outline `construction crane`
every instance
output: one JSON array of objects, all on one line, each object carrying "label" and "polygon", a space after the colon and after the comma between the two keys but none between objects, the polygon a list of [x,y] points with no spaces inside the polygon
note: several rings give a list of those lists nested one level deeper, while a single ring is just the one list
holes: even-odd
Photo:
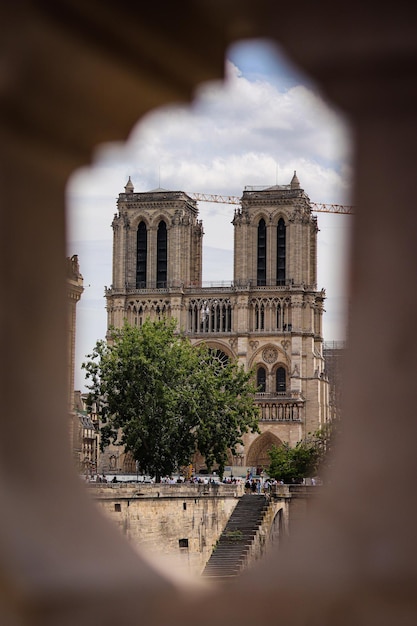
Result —
[{"label": "construction crane", "polygon": [[[213,202],[225,204],[232,204],[241,205],[241,198],[234,196],[227,196],[215,194],[193,193],[187,193],[191,198],[197,201],[208,202]],[[313,212],[321,212],[341,214],[354,214],[354,206],[335,204],[328,204],[311,202],[311,208]]]}]

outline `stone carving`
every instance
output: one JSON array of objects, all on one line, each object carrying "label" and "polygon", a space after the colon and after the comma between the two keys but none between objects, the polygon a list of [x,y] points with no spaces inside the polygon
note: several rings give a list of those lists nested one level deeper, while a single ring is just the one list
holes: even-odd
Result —
[{"label": "stone carving", "polygon": [[263,350],[262,355],[263,360],[267,363],[273,363],[277,360],[278,356],[278,354],[277,350],[273,347],[268,347]]}]

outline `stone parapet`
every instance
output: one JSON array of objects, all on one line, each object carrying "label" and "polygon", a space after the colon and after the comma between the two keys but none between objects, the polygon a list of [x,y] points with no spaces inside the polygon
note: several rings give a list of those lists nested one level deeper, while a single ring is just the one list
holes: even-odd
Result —
[{"label": "stone parapet", "polygon": [[244,487],[243,483],[230,484],[218,483],[201,484],[179,483],[174,484],[160,483],[127,483],[119,482],[115,483],[110,482],[106,483],[87,483],[88,489],[92,492],[93,496],[104,500],[127,498],[125,499],[142,498],[185,498],[210,497],[240,497],[244,492]]}]

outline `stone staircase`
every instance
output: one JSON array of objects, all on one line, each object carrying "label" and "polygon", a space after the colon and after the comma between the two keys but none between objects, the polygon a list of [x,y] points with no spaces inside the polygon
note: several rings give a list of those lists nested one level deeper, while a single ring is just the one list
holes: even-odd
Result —
[{"label": "stone staircase", "polygon": [[268,502],[264,495],[246,494],[240,498],[207,563],[202,573],[203,578],[211,578],[217,582],[230,581],[239,574],[246,564],[251,546],[268,508]]}]

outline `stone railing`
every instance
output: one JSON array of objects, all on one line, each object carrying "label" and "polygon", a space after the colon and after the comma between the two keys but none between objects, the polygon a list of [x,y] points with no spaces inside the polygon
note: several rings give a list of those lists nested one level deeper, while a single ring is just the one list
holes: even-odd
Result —
[{"label": "stone railing", "polygon": [[298,401],[285,401],[273,400],[271,401],[256,401],[257,405],[260,409],[260,414],[259,421],[283,421],[300,422],[303,418],[303,402]]}]

